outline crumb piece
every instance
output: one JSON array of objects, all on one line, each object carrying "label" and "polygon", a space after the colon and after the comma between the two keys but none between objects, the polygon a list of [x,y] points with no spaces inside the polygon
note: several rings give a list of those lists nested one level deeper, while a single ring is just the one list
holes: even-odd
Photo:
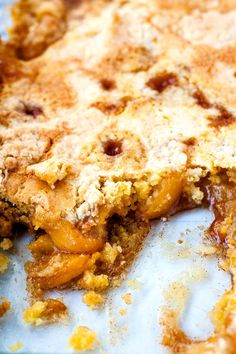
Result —
[{"label": "crumb piece", "polygon": [[0,318],[2,318],[9,310],[11,306],[10,302],[5,299],[6,298],[1,298],[1,300],[3,300],[0,305]]},{"label": "crumb piece", "polygon": [[8,347],[11,352],[16,352],[23,348],[23,343],[21,341],[17,341],[16,343]]},{"label": "crumb piece", "polygon": [[174,281],[174,282],[170,284],[170,285],[164,293],[164,297],[166,301],[170,304],[178,315],[180,316],[183,310],[187,300],[189,296],[189,288],[186,286],[180,281]]},{"label": "crumb piece", "polygon": [[0,253],[0,273],[2,273],[6,271],[8,267],[9,262],[10,264],[10,259],[6,256],[5,255]]},{"label": "crumb piece", "polygon": [[6,238],[4,238],[2,242],[0,244],[0,248],[2,248],[4,250],[8,250],[13,247],[13,243],[10,239]]},{"label": "crumb piece", "polygon": [[128,280],[127,285],[128,283],[128,286],[134,290],[140,290],[140,282],[138,280],[134,279],[132,280]]},{"label": "crumb piece", "polygon": [[198,247],[194,248],[194,253],[195,253],[201,256],[211,256],[217,254],[218,251],[216,247],[211,245],[205,245],[203,244]]},{"label": "crumb piece", "polygon": [[81,327],[76,328],[71,337],[69,341],[69,344],[74,350],[79,351],[93,350],[96,338],[97,338],[96,333],[89,328],[84,326],[79,326]]},{"label": "crumb piece", "polygon": [[46,308],[46,303],[42,301],[37,301],[30,307],[24,310],[23,317],[24,321],[28,324],[38,326],[44,323],[43,319],[41,317]]},{"label": "crumb piece", "polygon": [[111,264],[112,265],[115,261],[118,255],[121,251],[121,247],[116,245],[117,244],[111,245],[110,243],[106,242],[106,243],[102,252],[101,251],[101,256],[100,260],[107,264]]},{"label": "crumb piece", "polygon": [[49,159],[31,166],[29,166],[27,170],[34,173],[37,177],[43,181],[47,182],[50,186],[53,186],[56,181],[60,181],[64,179],[67,175],[71,166],[69,163],[60,159],[55,159],[57,158],[53,157]]},{"label": "crumb piece", "polygon": [[124,316],[125,315],[127,314],[127,309],[120,309],[119,311],[120,315]]},{"label": "crumb piece", "polygon": [[102,295],[93,291],[88,291],[83,295],[83,299],[84,303],[85,303],[93,309],[96,308],[100,307],[104,302],[105,299],[104,298]]},{"label": "crumb piece", "polygon": [[132,304],[133,300],[132,298],[132,294],[130,293],[129,293],[122,295],[123,302],[124,301],[127,305]]},{"label": "crumb piece", "polygon": [[105,290],[109,285],[109,281],[108,276],[104,274],[96,275],[93,272],[89,271],[85,271],[85,272],[82,278],[79,280],[78,285],[85,289],[91,290],[95,290],[100,291]]},{"label": "crumb piece", "polygon": [[44,324],[48,322],[53,322],[61,318],[67,314],[67,308],[61,301],[54,299],[47,299],[49,300],[35,302],[32,306],[24,310],[23,317],[24,321],[28,324],[32,325],[37,326]]}]

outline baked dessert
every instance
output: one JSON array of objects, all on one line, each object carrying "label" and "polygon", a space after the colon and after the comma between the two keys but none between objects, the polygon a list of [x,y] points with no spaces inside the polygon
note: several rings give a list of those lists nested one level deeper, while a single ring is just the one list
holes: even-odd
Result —
[{"label": "baked dessert", "polygon": [[[96,1],[22,0],[12,8],[14,21],[8,42],[0,44],[0,121],[1,125],[0,176],[0,191],[1,233],[3,237],[10,236],[15,223],[22,223],[37,234],[29,247],[35,259],[27,265],[29,288],[35,297],[41,297],[44,290],[69,286],[101,291],[108,287],[134,258],[148,232],[150,220],[170,215],[180,210],[208,204],[214,208],[216,219],[210,230],[213,242],[221,247],[224,268],[231,272],[234,280],[236,167],[236,42],[236,6],[234,1],[144,1],[102,0]],[[216,333],[207,343],[193,343],[184,335],[180,335],[173,320],[164,342],[176,352],[195,352],[233,353],[235,330],[235,297],[234,289],[224,297],[215,317]]]}]

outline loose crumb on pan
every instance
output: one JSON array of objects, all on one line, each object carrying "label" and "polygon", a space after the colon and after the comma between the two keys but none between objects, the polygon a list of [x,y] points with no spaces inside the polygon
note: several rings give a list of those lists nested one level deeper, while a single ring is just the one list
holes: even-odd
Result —
[{"label": "loose crumb on pan", "polygon": [[104,304],[105,299],[104,296],[94,291],[89,291],[85,293],[84,292],[83,298],[83,302],[93,309],[100,307]]},{"label": "loose crumb on pan", "polygon": [[15,344],[11,345],[8,347],[11,352],[16,352],[23,348],[23,344],[22,341],[17,341]]},{"label": "loose crumb on pan", "polygon": [[0,273],[2,273],[6,271],[10,262],[10,259],[6,256],[4,254],[0,253]]},{"label": "loose crumb on pan", "polygon": [[109,281],[108,276],[104,274],[96,275],[91,271],[85,271],[83,277],[78,281],[78,285],[85,289],[89,290],[93,290],[100,291],[105,290],[109,285]]},{"label": "loose crumb on pan", "polygon": [[1,299],[2,301],[0,304],[0,318],[1,318],[10,310],[11,306],[10,302],[9,301],[8,302],[6,298],[2,297],[0,297],[0,301]]},{"label": "loose crumb on pan", "polygon": [[141,283],[136,279],[132,279],[134,280],[128,280],[127,283],[130,288],[134,290],[140,290],[141,287]]},{"label": "loose crumb on pan", "polygon": [[46,323],[54,322],[58,320],[63,320],[66,318],[67,314],[68,311],[66,306],[60,301],[55,299],[49,299],[47,300],[41,301],[37,301],[31,306],[25,309],[23,313],[23,318],[25,323],[29,325],[38,326],[42,325]]},{"label": "loose crumb on pan", "polygon": [[128,304],[132,304],[133,300],[132,295],[131,293],[127,293],[127,294],[122,295],[122,300],[126,303],[124,304],[130,305]]},{"label": "loose crumb on pan", "polygon": [[119,310],[119,314],[122,316],[127,315],[127,311],[128,313],[127,309],[122,308],[122,309]]},{"label": "loose crumb on pan", "polygon": [[0,248],[2,248],[4,250],[8,250],[13,247],[13,243],[10,239],[6,238],[4,238],[0,243]]},{"label": "loose crumb on pan", "polygon": [[69,346],[71,347],[75,350],[80,352],[88,350],[94,350],[95,348],[97,336],[95,332],[89,328],[85,326],[80,326],[75,329],[75,330],[69,340]]}]

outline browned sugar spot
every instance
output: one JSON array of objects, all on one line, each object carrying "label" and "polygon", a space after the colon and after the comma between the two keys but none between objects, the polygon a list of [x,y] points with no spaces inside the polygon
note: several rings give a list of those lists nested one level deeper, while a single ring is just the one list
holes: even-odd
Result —
[{"label": "browned sugar spot", "polygon": [[214,105],[214,107],[218,110],[219,114],[216,116],[212,116],[207,118],[210,120],[209,126],[214,127],[218,127],[227,126],[235,122],[236,121],[236,117],[224,107],[222,105],[218,104]]},{"label": "browned sugar spot", "polygon": [[104,153],[109,156],[114,156],[119,155],[122,151],[122,142],[119,140],[113,140],[111,139],[107,141],[103,144]]},{"label": "browned sugar spot", "polygon": [[197,141],[195,137],[191,137],[183,141],[184,144],[188,146],[192,146],[196,145]]},{"label": "browned sugar spot", "polygon": [[109,115],[118,115],[123,112],[124,108],[125,110],[126,103],[122,101],[115,102],[113,103],[99,101],[93,103],[92,106],[93,107],[103,112],[104,114]]},{"label": "browned sugar spot", "polygon": [[204,94],[200,89],[196,89],[194,93],[193,92],[193,97],[198,105],[205,109],[208,109],[212,107],[212,105],[208,100]]},{"label": "browned sugar spot", "polygon": [[102,88],[103,89],[107,91],[109,91],[113,90],[116,86],[114,81],[109,79],[104,79],[106,78],[100,80],[100,84]]},{"label": "browned sugar spot", "polygon": [[218,110],[218,114],[216,116],[212,116],[208,117],[208,120],[210,120],[209,126],[214,127],[218,127],[227,126],[231,124],[236,121],[236,117],[223,106],[221,104],[213,103],[209,102],[205,95],[201,90],[197,88],[195,92],[193,93],[193,97],[198,105],[205,109],[214,108]]},{"label": "browned sugar spot", "polygon": [[158,74],[154,77],[149,80],[146,84],[148,87],[160,93],[164,91],[167,87],[174,85],[176,85],[178,81],[177,78],[176,74],[163,72]]},{"label": "browned sugar spot", "polygon": [[24,103],[23,113],[25,113],[27,115],[33,116],[35,118],[43,113],[43,111],[41,107],[36,105],[28,104]]}]

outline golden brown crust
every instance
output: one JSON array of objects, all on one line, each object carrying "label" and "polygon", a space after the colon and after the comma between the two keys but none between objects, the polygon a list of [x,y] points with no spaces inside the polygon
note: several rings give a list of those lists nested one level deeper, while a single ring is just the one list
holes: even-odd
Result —
[{"label": "golden brown crust", "polygon": [[8,45],[13,48],[17,57],[24,60],[28,60],[36,57],[43,53],[46,48],[57,40],[62,37],[66,29],[66,15],[63,1],[59,0],[44,0],[39,2],[34,0],[19,0],[12,8],[13,26],[10,31],[11,38]]}]

